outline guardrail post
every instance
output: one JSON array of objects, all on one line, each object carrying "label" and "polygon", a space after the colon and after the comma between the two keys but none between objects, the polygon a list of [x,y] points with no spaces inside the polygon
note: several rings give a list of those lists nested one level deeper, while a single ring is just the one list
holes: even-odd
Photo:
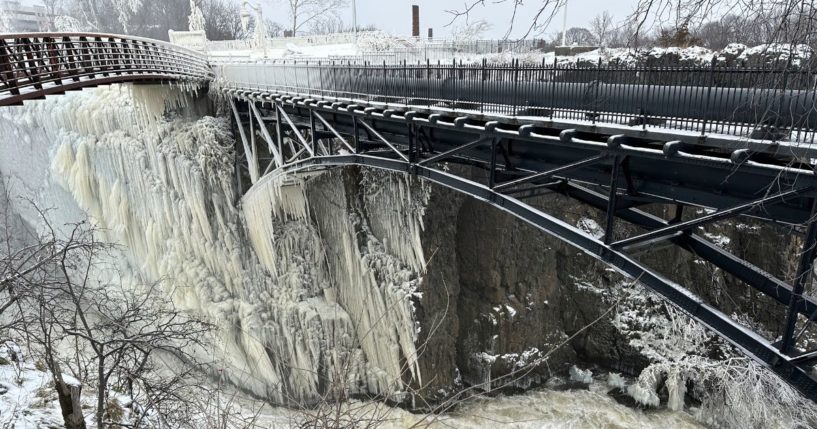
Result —
[{"label": "guardrail post", "polygon": [[480,103],[480,113],[484,113],[485,97],[486,74],[487,59],[483,57],[482,61],[481,78]]},{"label": "guardrail post", "polygon": [[430,80],[431,74],[430,65],[430,61],[427,57],[426,60],[427,65],[426,70],[426,96],[427,106],[430,107],[431,105],[431,97]]},{"label": "guardrail post", "polygon": [[[775,123],[774,128],[772,131],[772,140],[777,141],[783,134],[780,130],[781,122],[780,124],[780,119],[784,111],[783,108],[784,101],[786,98],[786,94],[788,82],[788,73],[792,63],[793,52],[790,51],[787,62],[783,71],[783,80],[778,105],[777,113],[775,117]],[[794,46],[790,46],[790,50],[792,50]]]},{"label": "guardrail post", "polygon": [[703,116],[704,118],[702,123],[701,134],[703,137],[706,133],[707,121],[709,110],[710,112],[712,108],[711,103],[711,95],[715,82],[714,76],[715,74],[715,69],[717,58],[713,55],[710,66],[710,76],[709,83],[707,91],[706,106],[706,110]]},{"label": "guardrail post", "polygon": [[554,113],[556,109],[555,102],[556,80],[558,61],[556,55],[554,57],[553,67],[551,71],[551,87],[550,100],[551,98],[550,107],[550,118],[552,121],[554,117]]},{"label": "guardrail post", "polygon": [[407,82],[407,64],[405,58],[403,61],[403,87],[404,101],[404,105],[407,106],[409,105],[408,93]]},{"label": "guardrail post", "polygon": [[323,86],[323,80],[324,82],[323,74],[323,70],[322,63],[320,60],[318,63],[319,76],[319,80],[320,90],[321,97],[325,97],[325,94]]},{"label": "guardrail post", "polygon": [[597,65],[595,83],[594,105],[593,108],[592,123],[596,125],[597,118],[599,115],[599,96],[601,81],[601,73],[602,61],[601,57],[599,57]]},{"label": "guardrail post", "polygon": [[387,73],[386,68],[386,62],[387,61],[383,60],[383,84],[382,93],[386,102],[386,108],[388,108],[388,103],[389,97],[387,89],[388,89],[388,80],[386,74]]},{"label": "guardrail post", "polygon": [[519,112],[519,57],[513,61],[513,116],[517,116]]}]

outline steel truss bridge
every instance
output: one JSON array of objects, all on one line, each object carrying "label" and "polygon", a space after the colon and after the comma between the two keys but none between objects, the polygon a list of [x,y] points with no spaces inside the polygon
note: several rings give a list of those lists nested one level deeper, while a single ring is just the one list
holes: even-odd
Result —
[{"label": "steel truss bridge", "polygon": [[[474,197],[516,217],[606,263],[629,278],[637,280],[723,337],[813,400],[817,400],[817,350],[802,350],[804,329],[817,317],[817,300],[805,292],[817,253],[817,182],[814,171],[817,149],[810,144],[817,126],[813,70],[765,69],[733,71],[738,79],[715,67],[691,70],[589,70],[594,79],[582,81],[576,69],[491,66],[473,66],[310,64],[236,64],[217,67],[210,91],[219,91],[230,105],[236,126],[237,183],[242,194],[262,186],[269,178],[353,165],[411,174]],[[765,338],[638,260],[637,256],[656,247],[670,245],[685,249],[778,303],[783,329],[781,338]],[[749,216],[764,222],[794,226],[791,233],[802,234],[803,245],[795,277],[790,282],[774,276],[695,233],[699,227],[739,216]],[[530,204],[532,197],[556,192],[605,212],[605,234],[599,239]],[[446,163],[461,163],[485,169],[485,180],[476,181],[445,169]],[[674,205],[676,215],[667,220],[642,210],[648,204]],[[689,76],[707,76],[709,85],[694,85]],[[684,215],[691,208],[708,209],[694,219]],[[625,237],[624,224],[637,226],[639,232]],[[210,80],[210,69],[195,75],[196,79]],[[0,57],[7,68],[10,56]]]}]

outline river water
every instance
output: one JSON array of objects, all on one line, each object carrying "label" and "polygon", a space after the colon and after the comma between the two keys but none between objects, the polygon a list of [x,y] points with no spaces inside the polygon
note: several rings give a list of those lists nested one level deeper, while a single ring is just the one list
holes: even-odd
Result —
[{"label": "river water", "polygon": [[[493,428],[536,429],[598,429],[652,429],[657,428],[688,429],[705,427],[695,421],[690,414],[665,410],[639,410],[620,404],[606,394],[608,387],[602,383],[594,383],[589,390],[537,390],[520,395],[473,398],[450,413],[435,416],[410,413],[404,410],[371,403],[351,405],[367,411],[356,411],[361,420],[371,419],[379,421],[376,427],[386,429],[419,428],[450,429]],[[304,416],[300,413],[274,409],[262,412],[261,427],[288,427]]]}]

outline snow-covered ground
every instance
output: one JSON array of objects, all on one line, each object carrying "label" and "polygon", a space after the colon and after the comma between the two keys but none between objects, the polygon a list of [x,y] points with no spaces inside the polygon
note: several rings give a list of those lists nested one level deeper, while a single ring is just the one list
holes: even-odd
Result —
[{"label": "snow-covered ground", "polygon": [[449,63],[454,60],[466,64],[519,62],[524,65],[564,65],[575,64],[593,66],[598,64],[625,67],[639,65],[658,60],[667,59],[684,66],[708,66],[712,64],[727,65],[738,63],[785,64],[789,61],[795,68],[814,54],[808,45],[765,44],[752,47],[736,43],[730,44],[720,51],[714,51],[700,46],[680,47],[604,48],[568,56],[558,56],[552,51],[506,49],[501,52],[478,52],[493,45],[487,42],[482,49],[479,44],[466,41],[431,41],[393,36],[383,32],[363,32],[356,42],[344,33],[335,38],[330,35],[319,38],[277,39],[267,40],[265,49],[250,41],[211,42],[208,53],[212,61],[217,63],[289,60],[294,61],[349,61],[377,63],[396,63],[404,61],[412,63],[438,62]]}]

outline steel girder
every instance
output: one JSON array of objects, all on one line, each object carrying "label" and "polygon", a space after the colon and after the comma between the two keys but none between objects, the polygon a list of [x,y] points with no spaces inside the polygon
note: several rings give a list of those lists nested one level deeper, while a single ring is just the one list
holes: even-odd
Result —
[{"label": "steel girder", "polygon": [[[809,353],[803,354],[778,346],[747,329],[678,284],[648,269],[612,241],[615,222],[619,218],[650,231],[658,230],[656,241],[671,243],[692,252],[790,308],[791,312],[811,318],[817,311],[817,301],[803,293],[802,284],[792,286],[694,234],[691,227],[746,212],[760,219],[793,224],[804,223],[811,218],[817,184],[811,171],[796,167],[735,161],[730,157],[675,152],[672,142],[644,142],[621,136],[593,135],[571,131],[532,130],[495,123],[467,126],[469,121],[453,118],[450,125],[438,118],[419,118],[415,112],[376,111],[359,105],[347,106],[294,98],[265,98],[257,94],[248,94],[239,98],[265,107],[276,104],[296,122],[319,115],[329,135],[354,138],[356,153],[334,153],[329,156],[305,157],[275,168],[271,174],[292,173],[333,166],[358,165],[414,174],[486,202],[596,257],[626,276],[638,280],[775,372],[810,398],[817,401],[817,381],[811,374]],[[599,241],[580,230],[511,196],[524,184],[528,190],[542,189],[559,192],[607,212],[607,234]],[[672,203],[710,208],[716,212],[665,233],[681,220],[667,221],[633,207],[650,202]],[[487,186],[451,174],[431,166],[447,158],[487,167],[490,175]],[[606,197],[582,185],[601,185],[610,191]],[[787,326],[787,342],[797,341]],[[812,259],[805,257],[800,265],[811,267]]]}]

